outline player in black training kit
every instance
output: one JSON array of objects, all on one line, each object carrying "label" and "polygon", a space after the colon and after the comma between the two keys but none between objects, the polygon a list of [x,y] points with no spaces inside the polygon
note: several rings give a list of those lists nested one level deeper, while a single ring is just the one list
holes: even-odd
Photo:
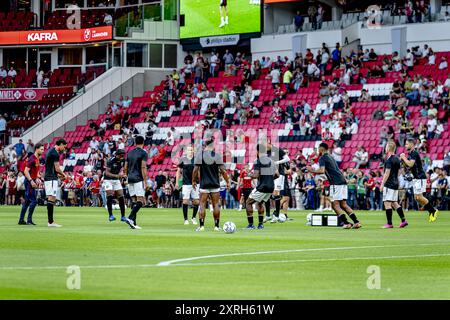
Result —
[{"label": "player in black training kit", "polygon": [[125,222],[133,229],[141,229],[136,222],[137,214],[140,209],[145,203],[145,193],[148,188],[147,179],[147,162],[148,156],[147,152],[143,149],[144,145],[144,138],[141,136],[136,136],[135,141],[136,148],[129,152],[126,158],[124,173],[128,179],[128,188],[130,196],[132,200],[131,211],[129,216]]},{"label": "player in black training kit", "polygon": [[189,200],[193,201],[192,202],[193,210],[192,220],[192,224],[197,225],[196,216],[198,211],[199,203],[199,194],[198,185],[195,189],[192,185],[192,178],[194,167],[194,155],[192,146],[186,149],[186,156],[182,157],[179,162],[176,177],[176,186],[178,189],[180,176],[182,179],[182,193],[183,205],[182,207],[184,220],[184,224],[187,225],[189,224],[188,216]]},{"label": "player in black training kit", "polygon": [[64,139],[58,139],[54,148],[49,149],[46,155],[45,160],[45,170],[44,179],[45,191],[47,199],[47,207],[48,223],[48,227],[61,227],[61,225],[55,223],[53,218],[54,206],[55,205],[58,188],[58,177],[63,181],[66,177],[60,166],[59,160],[60,158],[60,154],[64,152],[66,147],[67,143]]},{"label": "player in black training kit", "polygon": [[426,177],[425,172],[423,168],[422,161],[418,152],[415,148],[415,139],[408,139],[405,144],[406,149],[409,153],[407,157],[403,152],[400,156],[400,158],[406,166],[408,168],[409,168],[412,174],[413,190],[416,201],[422,206],[429,212],[429,222],[435,222],[437,218],[439,211],[430,204],[427,198],[422,195],[426,192]]},{"label": "player in black training kit", "polygon": [[193,172],[192,183],[193,189],[197,188],[197,182],[200,175],[200,190],[199,222],[200,224],[196,231],[204,231],[204,226],[206,206],[209,196],[213,207],[214,222],[215,226],[213,231],[220,231],[220,175],[222,175],[227,185],[227,189],[230,190],[230,180],[223,163],[223,155],[215,152],[214,147],[214,139],[212,138],[205,141],[206,145],[204,150],[197,153],[195,160],[195,166]]},{"label": "player in black training kit", "polygon": [[247,229],[255,229],[253,222],[253,204],[256,203],[258,212],[258,229],[264,229],[264,203],[268,203],[275,187],[274,179],[279,177],[274,161],[268,157],[266,152],[259,152],[258,149],[257,159],[254,165],[252,179],[258,179],[257,186],[253,189],[246,202],[246,208],[248,223]]},{"label": "player in black training kit", "polygon": [[380,189],[382,190],[383,196],[383,200],[386,211],[387,223],[383,227],[384,229],[393,228],[392,218],[393,210],[396,210],[402,221],[398,228],[403,228],[407,226],[408,222],[406,221],[402,207],[398,203],[398,196],[399,182],[398,178],[399,172],[401,165],[400,159],[395,155],[396,145],[394,142],[391,141],[386,144],[386,160],[384,166],[385,170]]},{"label": "player in black training kit", "polygon": [[[320,154],[319,164],[320,168],[318,170],[314,170],[310,165],[306,167],[309,172],[317,174],[325,174],[330,182],[330,197],[332,201],[332,208],[338,216],[338,220],[342,225],[344,229],[350,229],[352,228],[357,229],[361,227],[361,225],[353,211],[348,205],[346,201],[348,192],[346,180],[339,168],[335,160],[328,153],[329,146],[325,143],[321,143],[319,146],[319,156]],[[355,224],[349,223],[345,215],[346,212]]]},{"label": "player in black training kit", "polygon": [[118,200],[121,213],[121,221],[126,222],[125,211],[125,203],[124,199],[123,188],[120,179],[123,177],[121,172],[124,165],[124,161],[125,151],[122,149],[120,149],[115,152],[115,155],[108,160],[104,174],[103,186],[106,192],[107,196],[107,208],[109,215],[109,221],[115,221],[116,219],[113,214],[112,210],[114,195]]},{"label": "player in black training kit", "polygon": [[[286,197],[284,191],[285,187],[287,183],[285,173],[286,175],[286,170],[289,166],[290,159],[286,153],[281,149],[273,146],[271,142],[267,142],[267,154],[275,163],[278,167],[279,177],[275,181],[275,188],[273,193],[273,197],[275,204],[275,210],[272,218],[271,223],[276,223],[280,212],[282,196],[281,193],[283,193],[283,196]],[[270,201],[266,202],[266,222],[269,217],[267,215],[270,214],[270,203]],[[286,216],[290,220],[290,219]]]}]

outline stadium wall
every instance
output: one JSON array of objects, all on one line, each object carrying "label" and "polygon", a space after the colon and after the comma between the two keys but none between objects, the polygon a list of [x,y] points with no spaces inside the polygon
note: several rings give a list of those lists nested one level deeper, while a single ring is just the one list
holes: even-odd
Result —
[{"label": "stadium wall", "polygon": [[359,39],[361,45],[365,48],[374,48],[377,53],[382,54],[387,54],[392,53],[394,47],[399,47],[398,44],[393,46],[392,41],[392,29],[406,28],[406,41],[405,45],[408,49],[413,46],[428,44],[435,51],[450,51],[450,41],[448,41],[448,32],[450,29],[450,22],[442,22],[415,24],[388,26],[382,27],[379,29],[371,29],[363,28],[361,22],[357,22],[345,28],[340,30],[319,31],[272,35],[265,35],[260,38],[252,39],[251,44],[252,53],[254,60],[263,56],[268,56],[273,58],[279,55],[291,57],[295,56],[293,41],[294,37],[300,35],[306,35],[306,47],[302,48],[301,52],[305,53],[308,47],[314,51],[320,48],[324,41],[329,47],[333,47],[337,41],[344,45],[347,39],[349,44]]}]

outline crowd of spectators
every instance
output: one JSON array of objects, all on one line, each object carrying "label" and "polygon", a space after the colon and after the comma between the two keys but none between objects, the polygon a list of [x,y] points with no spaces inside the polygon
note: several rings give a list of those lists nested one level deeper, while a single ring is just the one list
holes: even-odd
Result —
[{"label": "crowd of spectators", "polygon": [[[378,57],[374,50],[359,50],[344,57],[338,42],[332,51],[325,43],[315,56],[309,49],[305,55],[297,54],[293,59],[279,57],[273,58],[265,57],[252,61],[243,54],[226,51],[222,54],[215,52],[209,57],[198,54],[186,56],[184,67],[167,76],[161,92],[151,94],[144,109],[147,129],[144,133],[131,124],[131,115],[126,111],[132,102],[128,96],[108,104],[105,118],[99,125],[92,121],[90,126],[96,133],[89,142],[88,157],[82,170],[69,175],[61,186],[60,203],[66,205],[84,205],[101,206],[105,204],[101,181],[106,160],[117,150],[132,147],[134,134],[145,135],[150,165],[163,163],[169,152],[169,147],[174,145],[179,135],[175,127],[170,128],[164,141],[154,141],[153,136],[158,132],[156,117],[159,111],[168,110],[173,103],[176,112],[187,110],[200,120],[195,123],[207,128],[218,128],[224,131],[234,124],[245,125],[249,119],[259,117],[263,107],[270,107],[272,111],[268,121],[274,124],[283,123],[291,126],[294,136],[319,136],[330,145],[331,153],[338,163],[342,163],[342,148],[352,135],[358,133],[360,121],[355,115],[354,102],[371,101],[380,97],[372,97],[367,90],[362,90],[360,97],[350,97],[347,90],[348,85],[366,83],[366,79],[372,77],[383,77],[386,72],[396,71],[401,73],[401,80],[395,82],[390,93],[388,110],[377,109],[373,115],[373,119],[399,119],[396,127],[384,127],[380,134],[380,145],[384,146],[388,140],[395,139],[400,147],[411,134],[423,141],[419,147],[422,151],[427,152],[426,141],[439,136],[443,130],[443,125],[437,117],[438,111],[448,111],[448,95],[450,79],[441,84],[420,75],[410,75],[411,67],[424,58],[429,64],[437,62],[430,47],[412,48],[403,60],[396,53],[383,59],[381,68],[374,67],[364,76],[361,71],[364,62],[377,61]],[[315,150],[306,157],[300,152],[295,155],[289,180],[292,208],[323,209],[329,207],[326,195],[327,181],[323,177],[304,174],[301,168],[307,164],[317,162],[317,155]],[[380,209],[381,196],[379,188],[380,170],[367,170],[371,156],[362,145],[353,156],[354,166],[345,173],[349,183],[349,203],[357,209]],[[23,196],[19,191],[22,186],[19,177],[27,157],[32,149],[32,141],[25,146],[21,141],[11,149],[0,148],[0,164],[9,167],[1,181],[3,199],[9,203],[18,203]],[[169,207],[180,205],[180,186],[176,185],[174,170],[165,170],[149,178],[148,185],[152,188],[147,195],[150,206]],[[436,172],[430,172],[430,192],[441,205],[448,206],[447,192],[435,190],[447,190],[448,184],[441,188],[436,187],[436,180],[442,186],[449,170],[450,153],[447,149],[443,166],[436,179]],[[235,164],[229,166],[233,183],[229,192],[224,190],[223,205],[230,209],[239,207],[240,171]],[[319,103],[314,105],[306,98],[294,103],[282,103],[288,96],[310,86],[312,81],[319,82],[318,97]],[[274,98],[259,105],[257,90],[252,89],[252,80],[269,79],[273,86]],[[216,77],[220,71],[225,76],[236,76],[241,79],[232,85],[212,88],[207,85],[209,77]],[[422,106],[421,116],[428,118],[427,123],[414,130],[410,120],[411,113],[407,108],[413,105]],[[415,205],[411,197],[411,186],[404,181],[404,197],[402,201],[408,209]],[[76,156],[74,149],[80,146],[75,145],[66,152],[65,159],[74,160]],[[243,132],[236,132],[233,137],[237,143],[247,140]],[[116,130],[121,133],[113,137],[104,138],[106,130]],[[432,170],[431,159],[423,158],[427,171]],[[16,185],[8,185],[8,180],[16,180]],[[215,101],[205,104],[209,98]]]}]

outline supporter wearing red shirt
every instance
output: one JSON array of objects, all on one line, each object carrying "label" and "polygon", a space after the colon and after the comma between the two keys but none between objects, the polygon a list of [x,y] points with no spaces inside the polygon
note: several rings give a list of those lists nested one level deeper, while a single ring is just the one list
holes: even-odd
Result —
[{"label": "supporter wearing red shirt", "polygon": [[192,115],[197,115],[199,114],[199,110],[201,102],[200,98],[196,95],[192,95],[189,102],[190,105],[189,106]]}]

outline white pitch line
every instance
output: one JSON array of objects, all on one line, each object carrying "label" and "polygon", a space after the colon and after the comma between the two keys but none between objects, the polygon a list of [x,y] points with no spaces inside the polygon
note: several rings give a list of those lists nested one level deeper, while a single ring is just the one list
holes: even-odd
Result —
[{"label": "white pitch line", "polygon": [[314,259],[307,259],[285,260],[279,260],[257,261],[235,261],[217,262],[213,262],[195,263],[177,264],[171,266],[193,266],[191,267],[199,266],[222,265],[227,265],[250,264],[263,264],[286,263],[291,263],[314,262],[320,262],[341,261],[364,260],[373,260],[396,259],[419,258],[435,257],[450,256],[450,253],[446,254],[435,254],[413,255],[397,256],[365,257],[340,258]]},{"label": "white pitch line", "polygon": [[[420,246],[429,246],[440,245],[436,243],[437,244],[422,244],[388,245],[370,246],[348,247],[341,247],[319,248],[291,249],[287,250],[268,251],[252,252],[233,253],[227,254],[222,254],[202,256],[192,257],[172,260],[160,262],[157,266],[169,266],[179,262],[207,259],[214,258],[230,257],[235,256],[258,255],[270,254],[289,253],[301,252],[320,251],[325,251],[348,250],[364,249],[383,248],[399,247]],[[442,244],[448,244],[447,242]]]},{"label": "white pitch line", "polygon": [[[222,265],[252,264],[263,264],[286,263],[316,262],[342,261],[363,260],[373,260],[396,259],[418,258],[437,257],[450,256],[450,253],[446,254],[428,254],[416,255],[394,256],[387,256],[375,257],[377,256],[365,257],[339,258],[317,259],[306,259],[284,260],[251,261],[235,261],[203,263],[189,263],[170,265],[173,267],[194,267],[199,266]],[[162,267],[157,264],[140,264],[136,265],[102,265],[80,266],[80,269],[114,269],[145,268]],[[39,266],[35,267],[0,267],[0,270],[44,270],[67,269],[68,266]]]},{"label": "white pitch line", "polygon": [[[370,257],[341,258],[319,259],[287,260],[279,260],[275,261],[271,260],[263,261],[231,261],[204,263],[195,263],[173,264],[176,262],[189,261],[212,258],[234,256],[257,255],[262,254],[285,253],[319,251],[346,250],[380,248],[422,246],[448,245],[448,242],[442,242],[440,243],[395,245],[379,246],[342,247],[320,248],[311,248],[273,251],[253,252],[239,253],[225,254],[204,256],[187,258],[161,262],[157,264],[114,265],[77,265],[82,269],[115,269],[138,268],[146,268],[170,266],[194,266],[215,265],[238,264],[251,264],[305,262],[338,261],[354,260],[387,259],[425,257],[450,256],[450,254],[431,254],[404,256]],[[6,266],[0,267],[0,270],[46,270],[67,269],[68,265],[62,266]]]}]

